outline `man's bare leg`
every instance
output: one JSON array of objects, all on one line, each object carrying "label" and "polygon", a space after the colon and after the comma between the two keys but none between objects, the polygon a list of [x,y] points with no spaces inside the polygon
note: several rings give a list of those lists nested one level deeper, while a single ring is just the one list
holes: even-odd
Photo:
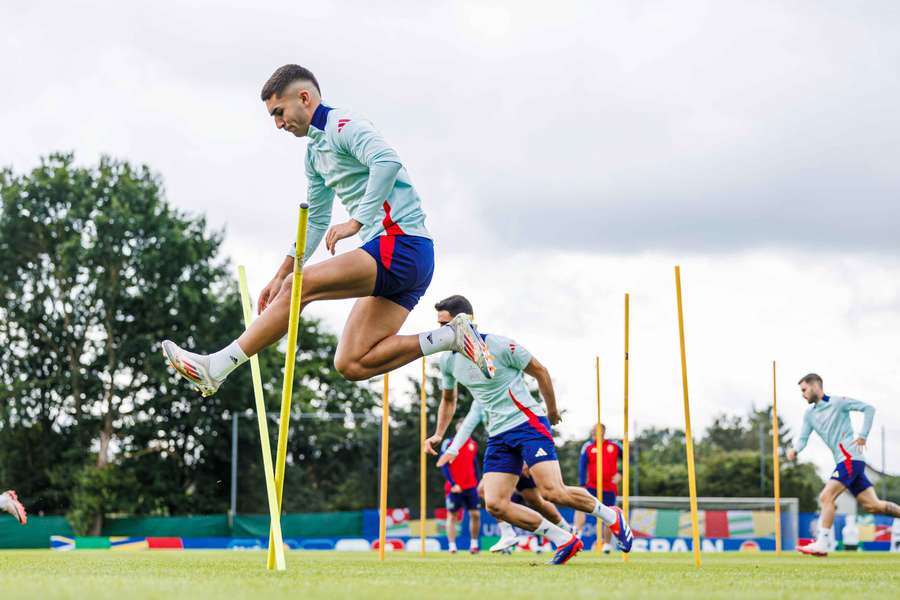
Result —
[{"label": "man's bare leg", "polygon": [[457,551],[456,542],[456,537],[457,539],[455,512],[447,510],[446,529],[449,547],[449,551],[453,553]]},{"label": "man's bare leg", "polygon": [[480,536],[480,510],[469,510],[470,528],[470,551],[477,551],[479,546]]},{"label": "man's bare leg", "polygon": [[520,493],[530,507],[534,509],[549,521],[566,530],[570,530],[570,526],[554,504],[543,498],[536,488],[522,490]]},{"label": "man's bare leg", "polygon": [[843,484],[834,479],[829,479],[826,483],[822,491],[819,496],[820,512],[820,527],[827,529],[832,529],[836,509],[835,502],[837,498],[846,488]]},{"label": "man's bare leg", "polygon": [[[343,299],[362,297],[371,294],[374,288],[377,274],[377,266],[373,258],[365,251],[357,249],[350,252],[304,267],[301,302],[301,311],[310,303],[321,300]],[[281,339],[287,331],[289,319],[293,273],[286,276],[278,294],[252,324],[237,340],[242,350],[247,356],[251,356]]]},{"label": "man's bare leg", "polygon": [[900,518],[900,505],[892,502],[880,500],[877,495],[874,487],[870,487],[857,495],[857,499],[865,511],[875,514],[882,514],[892,516],[896,518]]}]

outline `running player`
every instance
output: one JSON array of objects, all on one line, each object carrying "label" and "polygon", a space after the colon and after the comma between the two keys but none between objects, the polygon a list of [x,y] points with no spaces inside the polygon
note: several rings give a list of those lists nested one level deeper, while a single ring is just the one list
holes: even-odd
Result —
[{"label": "running player", "polygon": [[[522,472],[511,497],[512,502],[529,506],[551,522],[565,530],[575,533],[573,529],[559,512],[555,505],[545,500],[540,494],[527,466],[523,466]],[[442,453],[437,463],[439,468],[448,463],[454,463],[474,431],[485,420],[485,412],[482,404],[473,401],[465,418],[457,427],[457,431],[451,443],[444,441]],[[497,521],[502,537],[489,549],[492,553],[503,552],[518,544],[518,536],[510,524],[501,520]],[[483,479],[478,488],[479,497],[484,497]]]},{"label": "running player", "polygon": [[[621,455],[621,447],[613,441],[605,439],[605,425],[600,424],[603,441],[603,451],[599,453],[602,458],[602,504],[609,506],[615,506],[621,474],[618,466]],[[579,464],[579,485],[583,487],[592,495],[598,497],[597,474],[596,470],[598,456],[596,438],[596,428],[592,428],[590,441],[585,442],[581,450]],[[611,533],[608,528],[598,521],[598,530],[598,543],[602,542],[602,551],[607,554],[612,550],[610,543]],[[574,521],[575,527],[580,533],[583,529],[586,518],[585,513],[576,510]]]},{"label": "running player", "polygon": [[[435,434],[426,440],[426,452],[436,454],[433,446],[441,441],[456,409],[456,384],[460,381],[484,407],[487,418],[489,437],[484,460],[484,487],[487,510],[494,516],[522,529],[547,537],[557,548],[551,564],[564,564],[582,549],[583,544],[576,536],[552,523],[533,510],[511,502],[510,497],[520,477],[523,463],[527,464],[541,496],[551,502],[593,514],[611,526],[625,552],[630,551],[633,537],[620,509],[605,506],[582,488],[566,486],[563,481],[550,428],[560,420],[551,379],[546,368],[524,348],[508,338],[496,335],[483,336],[496,368],[493,379],[487,379],[475,366],[471,368],[454,353],[442,362],[442,397]],[[447,323],[460,314],[472,314],[472,304],[462,296],[453,296],[436,304],[439,323]],[[525,384],[523,373],[527,373],[536,379],[547,408],[546,412],[533,397]]]},{"label": "running player", "polygon": [[[447,511],[446,523],[449,551],[452,555],[457,552],[456,537],[456,515],[465,509],[469,514],[470,536],[470,553],[475,554],[479,553],[480,521],[480,500],[478,491],[479,483],[477,460],[478,446],[474,440],[468,439],[452,453],[458,460],[449,460],[437,463],[445,478],[445,503]],[[450,446],[452,440],[445,440],[442,446],[442,459]],[[457,422],[458,431],[462,422]]]},{"label": "running player", "polygon": [[[798,382],[802,396],[809,405],[804,415],[802,428],[796,446],[788,450],[787,458],[792,461],[796,459],[798,453],[806,447],[810,435],[814,430],[832,451],[837,464],[833,473],[819,496],[821,513],[817,537],[812,543],[797,548],[800,553],[816,556],[826,556],[832,544],[833,526],[836,498],[848,489],[867,512],[890,515],[896,518],[900,517],[900,506],[894,503],[880,500],[865,473],[864,451],[875,413],[874,407],[861,401],[839,396],[829,396],[824,393],[822,378],[814,372],[805,376]],[[864,422],[858,436],[854,435],[849,413],[854,411],[864,412]]]},{"label": "running player", "polygon": [[[263,87],[261,97],[277,128],[295,136],[309,138],[305,163],[308,185],[309,221],[305,257],[310,257],[324,237],[327,250],[334,256],[338,241],[359,234],[364,244],[359,248],[303,268],[302,309],[313,301],[358,297],[343,330],[335,356],[335,368],[349,380],[362,380],[391,371],[424,355],[453,350],[472,360],[487,378],[491,377],[491,364],[484,344],[465,315],[432,332],[401,336],[396,334],[431,282],[434,266],[433,243],[427,229],[420,199],[398,155],[369,121],[348,111],[323,105],[318,81],[309,70],[297,65],[286,65],[276,70]],[[206,356],[186,351],[167,339],[162,344],[164,355],[180,375],[193,384],[204,397],[214,394],[231,371],[284,336],[288,327],[294,255],[292,248],[260,295],[257,308],[260,315],[242,335],[220,351]],[[329,227],[335,194],[351,215],[349,221]]]},{"label": "running player", "polygon": [[25,525],[27,522],[27,516],[25,508],[19,500],[15,491],[13,490],[8,490],[0,494],[0,510],[8,513],[14,517],[21,525]]}]

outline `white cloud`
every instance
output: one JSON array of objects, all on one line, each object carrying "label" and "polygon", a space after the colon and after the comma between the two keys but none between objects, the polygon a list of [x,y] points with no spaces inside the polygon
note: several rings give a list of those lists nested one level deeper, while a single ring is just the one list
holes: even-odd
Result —
[{"label": "white cloud", "polygon": [[[780,3],[665,2],[544,4],[515,2],[394,3],[375,11],[369,3],[343,2],[271,6],[192,1],[140,7],[109,2],[40,2],[0,7],[6,33],[0,43],[0,77],[7,92],[0,97],[0,162],[24,170],[49,151],[74,149],[85,163],[104,153],[149,164],[164,175],[170,200],[185,210],[207,213],[212,227],[227,227],[226,252],[248,266],[253,290],[267,282],[292,234],[295,205],[304,196],[303,143],[275,131],[258,98],[259,87],[276,66],[297,61],[316,71],[328,102],[367,114],[398,149],[423,197],[438,250],[437,278],[404,331],[432,327],[431,303],[456,291],[472,296],[485,328],[519,338],[550,366],[567,413],[564,433],[582,434],[592,417],[592,356],[599,352],[604,364],[604,396],[611,433],[621,430],[622,292],[632,292],[632,415],[642,426],[682,424],[672,265],[684,267],[689,369],[695,425],[700,430],[718,412],[740,413],[770,400],[769,361],[780,361],[783,416],[796,428],[803,407],[792,383],[807,370],[821,371],[830,390],[873,402],[890,439],[900,437],[900,410],[896,409],[900,291],[898,174],[893,160],[900,150],[898,9],[894,3],[787,5]],[[339,330],[350,303],[339,302],[309,309]],[[828,470],[828,451],[813,445],[816,463]],[[877,436],[872,438],[872,458],[880,454]]]}]

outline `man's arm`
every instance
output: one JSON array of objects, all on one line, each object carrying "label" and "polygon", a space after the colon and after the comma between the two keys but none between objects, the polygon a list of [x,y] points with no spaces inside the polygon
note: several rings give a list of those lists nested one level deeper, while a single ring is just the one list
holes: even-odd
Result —
[{"label": "man's arm", "polygon": [[795,460],[797,454],[805,448],[812,431],[812,426],[807,413],[804,414],[803,422],[800,434],[796,444],[788,451],[788,460]]},{"label": "man's arm", "polygon": [[589,447],[589,443],[585,443],[582,447],[579,460],[579,474],[578,476],[579,486],[584,487],[587,481],[588,455],[587,448]]},{"label": "man's arm", "polygon": [[[306,244],[304,255],[304,263],[308,260],[319,245],[329,226],[331,219],[334,196],[334,192],[326,186],[323,178],[315,169],[308,157],[305,165],[308,184],[307,201],[309,205],[309,215]],[[295,250],[293,243],[288,254],[293,258]]]},{"label": "man's arm", "polygon": [[553,426],[562,421],[556,403],[555,394],[551,378],[549,372],[533,355],[527,366],[525,367],[524,372],[537,380],[538,385],[541,395],[546,403],[548,419]]},{"label": "man's arm", "polygon": [[394,149],[388,145],[381,135],[370,122],[363,119],[354,119],[345,125],[337,137],[337,145],[351,154],[361,163],[369,167],[369,175],[364,196],[356,206],[350,216],[364,227],[374,225],[378,219],[383,206],[393,188],[402,165],[400,158]]},{"label": "man's arm", "polygon": [[477,400],[473,400],[472,404],[463,422],[453,438],[452,442],[446,451],[448,454],[458,455],[461,448],[468,440],[474,431],[483,419],[483,410],[482,406]]},{"label": "man's arm", "polygon": [[871,429],[875,413],[875,408],[870,404],[854,399],[844,398],[843,409],[848,412],[855,411],[864,412],[864,421],[855,444],[862,450],[865,448],[866,442]]},{"label": "man's arm", "polygon": [[456,411],[457,399],[457,391],[455,387],[450,390],[446,389],[442,390],[442,396],[438,411],[438,415],[435,433],[425,441],[426,452],[433,455],[438,455],[432,446],[441,441]]}]

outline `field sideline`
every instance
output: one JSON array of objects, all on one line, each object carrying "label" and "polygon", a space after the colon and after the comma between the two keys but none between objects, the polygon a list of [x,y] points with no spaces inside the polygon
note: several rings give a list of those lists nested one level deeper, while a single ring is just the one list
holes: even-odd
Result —
[{"label": "field sideline", "polygon": [[626,565],[617,555],[601,558],[585,553],[563,567],[545,566],[545,557],[522,552],[512,556],[434,554],[422,559],[413,554],[393,554],[381,565],[375,553],[288,552],[288,573],[265,572],[263,552],[192,551],[174,552],[161,551],[141,552],[92,551],[54,552],[47,550],[0,551],[0,593],[4,599],[120,599],[139,600],[183,598],[243,598],[324,600],[329,598],[378,599],[414,598],[418,600],[445,599],[454,596],[473,599],[623,598],[748,599],[756,600],[791,597],[846,598],[849,589],[858,596],[890,597],[900,589],[900,555],[883,553],[838,553],[824,560],[788,554],[779,559],[769,554],[706,554],[700,571],[694,568],[689,554],[635,554]]}]

